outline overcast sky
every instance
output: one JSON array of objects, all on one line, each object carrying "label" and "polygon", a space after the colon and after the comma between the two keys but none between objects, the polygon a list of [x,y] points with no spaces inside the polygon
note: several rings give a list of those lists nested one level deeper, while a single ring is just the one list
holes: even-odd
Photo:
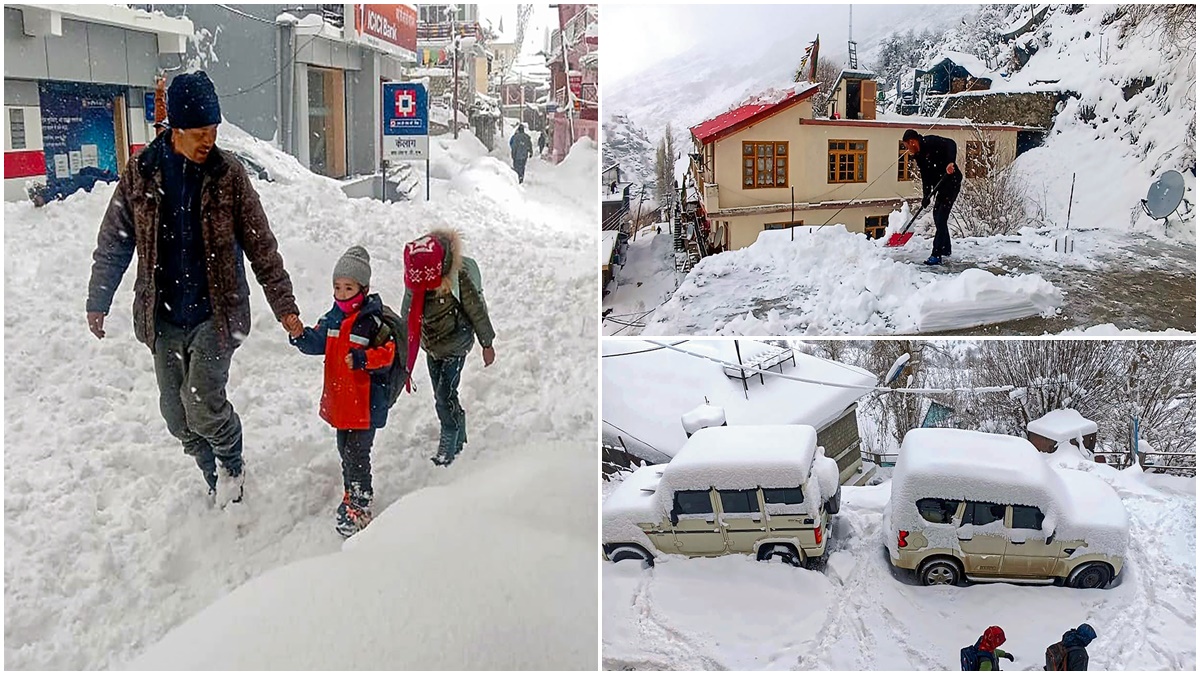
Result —
[{"label": "overcast sky", "polygon": [[[605,80],[619,81],[652,65],[656,61],[678,54],[698,44],[711,44],[714,50],[732,49],[740,45],[773,43],[788,35],[809,35],[802,40],[806,45],[819,33],[821,37],[821,53],[846,56],[851,5],[637,5],[604,3],[600,8],[601,70]],[[919,16],[925,5],[853,5],[855,39],[860,41],[889,32],[889,25],[901,17]],[[803,45],[799,45],[796,53],[803,53]]]}]

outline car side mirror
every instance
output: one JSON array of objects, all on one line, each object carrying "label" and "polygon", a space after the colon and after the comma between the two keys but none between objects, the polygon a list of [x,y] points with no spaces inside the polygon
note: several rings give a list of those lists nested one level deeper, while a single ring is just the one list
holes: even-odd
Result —
[{"label": "car side mirror", "polygon": [[1047,537],[1045,541],[1046,545],[1048,545],[1052,544],[1055,538],[1055,532],[1051,532]]},{"label": "car side mirror", "polygon": [[676,527],[679,523],[679,515],[678,511],[673,509],[669,515],[671,524]]}]

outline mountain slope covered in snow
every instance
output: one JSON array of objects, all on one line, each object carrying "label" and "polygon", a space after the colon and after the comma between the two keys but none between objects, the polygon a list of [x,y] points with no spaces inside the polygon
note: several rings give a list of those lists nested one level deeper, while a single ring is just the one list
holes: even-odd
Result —
[{"label": "mountain slope covered in snow", "polygon": [[[182,622],[263,572],[305,559],[337,553],[344,543],[332,527],[343,484],[333,430],[318,417],[323,360],[302,355],[289,344],[248,269],[254,329],[233,358],[228,393],[245,427],[246,503],[222,512],[210,507],[200,473],[161,421],[151,355],[133,336],[131,316],[133,268],[124,276],[101,342],[89,335],[82,311],[96,234],[114,185],[100,186],[37,210],[29,203],[4,204],[8,326],[5,335],[5,662],[9,668],[94,669],[125,664]],[[389,505],[421,489],[454,484],[487,467],[557,455],[595,470],[595,289],[596,145],[582,139],[560,166],[531,159],[524,185],[471,134],[431,139],[433,200],[394,204],[345,197],[335,181],[315,176],[278,150],[225,123],[217,145],[252,155],[276,180],[254,182],[279,243],[307,326],[332,306],[330,271],[349,245],[363,245],[371,254],[374,290],[396,309],[403,298],[403,244],[434,227],[457,227],[480,266],[496,338],[497,361],[485,371],[477,349],[468,357],[459,392],[470,423],[470,440],[457,463],[443,470],[428,461],[436,449],[438,425],[424,357],[416,362],[413,394],[400,397],[372,451],[376,511],[385,528],[405,512],[390,513]],[[565,526],[557,514],[570,513],[570,527],[595,533],[595,518],[548,498],[537,503],[488,506],[553,538]],[[595,588],[573,576],[575,595],[553,600],[594,614]],[[543,596],[515,595],[508,603],[512,611],[547,612]],[[416,545],[457,556],[463,543],[430,535]],[[246,627],[247,635],[284,631],[292,616],[267,613],[277,624]],[[507,575],[525,574],[501,564],[481,579],[502,588]],[[402,633],[415,627],[385,624],[386,616],[367,616],[370,627]],[[428,636],[448,653],[459,651],[454,633]],[[579,567],[564,565],[540,573],[575,575]],[[515,668],[546,666],[531,655]],[[469,604],[444,608],[448,614],[472,611]],[[430,586],[457,580],[425,578]],[[362,629],[328,624],[329,631]]]}]

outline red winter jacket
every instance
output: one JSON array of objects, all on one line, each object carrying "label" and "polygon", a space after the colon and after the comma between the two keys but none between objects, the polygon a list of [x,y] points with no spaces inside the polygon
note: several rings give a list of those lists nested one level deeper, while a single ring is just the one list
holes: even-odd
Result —
[{"label": "red winter jacket", "polygon": [[[390,340],[375,348],[368,348],[380,330],[382,302],[377,294],[371,294],[357,312],[346,315],[336,305],[312,328],[307,328],[299,338],[291,338],[291,343],[308,355],[325,354],[324,385],[320,406],[320,417],[338,430],[361,430],[384,427],[388,411],[387,370],[395,357],[394,343]],[[358,369],[346,365],[345,358],[353,350],[365,355],[365,364],[359,355]]]}]

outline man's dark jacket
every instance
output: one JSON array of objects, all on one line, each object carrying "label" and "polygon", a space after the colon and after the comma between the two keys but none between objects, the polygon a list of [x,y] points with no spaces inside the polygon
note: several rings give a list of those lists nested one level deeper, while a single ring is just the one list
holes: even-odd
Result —
[{"label": "man's dark jacket", "polygon": [[[214,147],[203,167],[200,201],[200,228],[203,244],[205,273],[212,315],[222,346],[232,348],[249,333],[251,311],[243,258],[244,252],[276,318],[299,313],[288,274],[258,196],[240,162],[232,154]],[[87,312],[108,312],[123,274],[137,251],[138,262],[134,290],[133,315],[135,336],[154,350],[156,313],[159,297],[155,270],[159,262],[158,239],[160,220],[163,216],[163,163],[172,151],[166,132],[128,161],[100,226],[88,292]]]}]

